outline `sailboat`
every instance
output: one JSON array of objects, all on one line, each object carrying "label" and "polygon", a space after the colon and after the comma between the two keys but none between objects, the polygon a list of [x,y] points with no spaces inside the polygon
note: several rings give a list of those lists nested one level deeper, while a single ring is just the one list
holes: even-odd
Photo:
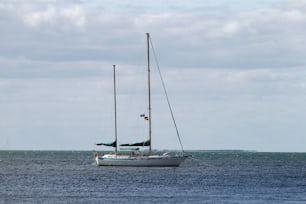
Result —
[{"label": "sailboat", "polygon": [[[151,99],[150,66],[150,35],[151,34],[147,33],[147,63],[148,85],[148,115],[142,114],[140,116],[145,118],[148,122],[148,139],[145,141],[135,143],[127,144],[120,144],[119,147],[129,147],[127,153],[121,152],[118,151],[117,134],[117,121],[116,98],[116,68],[113,64],[114,92],[114,105],[115,137],[115,141],[110,143],[99,143],[95,145],[102,146],[106,146],[115,148],[114,154],[112,153],[101,155],[96,151],[94,151],[94,158],[96,165],[101,166],[124,166],[147,167],[169,167],[173,166],[178,167],[188,156],[184,152],[183,148],[178,132],[171,107],[169,101],[167,94],[166,95],[168,102],[171,114],[176,128],[179,141],[181,145],[182,149],[178,154],[174,155],[168,154],[170,153],[153,154],[152,150],[151,141],[152,133],[151,128]],[[144,147],[148,147],[148,151],[144,152],[139,149]],[[164,86],[164,90],[166,94],[165,88]]]}]

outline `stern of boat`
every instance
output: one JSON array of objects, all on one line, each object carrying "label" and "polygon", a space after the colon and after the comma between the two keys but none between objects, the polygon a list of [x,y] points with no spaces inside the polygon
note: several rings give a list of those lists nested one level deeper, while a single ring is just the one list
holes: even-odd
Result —
[{"label": "stern of boat", "polygon": [[99,164],[99,155],[97,151],[93,151],[93,155],[95,163],[98,167]]}]

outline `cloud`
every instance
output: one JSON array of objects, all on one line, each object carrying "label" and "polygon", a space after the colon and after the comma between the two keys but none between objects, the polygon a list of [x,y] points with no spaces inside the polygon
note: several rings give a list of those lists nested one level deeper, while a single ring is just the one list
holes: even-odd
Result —
[{"label": "cloud", "polygon": [[51,24],[51,25],[55,23],[55,19],[57,16],[56,11],[54,8],[50,8],[45,11],[36,12],[32,12],[32,13],[26,15],[24,18],[25,23],[30,26],[34,26],[33,27],[43,23]]},{"label": "cloud", "polygon": [[228,22],[223,28],[223,30],[224,32],[229,34],[232,35],[233,35],[239,32],[240,26],[238,22]]},{"label": "cloud", "polygon": [[56,24],[60,24],[66,21],[77,27],[81,28],[85,26],[86,20],[86,16],[85,16],[83,8],[80,6],[75,5],[70,7],[65,8],[57,9],[53,7],[47,8],[46,10],[42,11],[31,12],[27,14],[23,17],[25,23],[30,26],[34,27],[38,26],[42,24],[45,24],[53,26]]},{"label": "cloud", "polygon": [[[306,27],[305,9],[306,5],[303,1],[263,1],[259,3],[241,2],[235,6],[225,1],[212,2],[193,0],[187,3],[185,1],[149,2],[132,0],[119,2],[107,1],[96,1],[84,2],[71,0],[59,1],[0,1],[0,72],[1,114],[1,135],[8,135],[15,148],[22,147],[20,134],[33,142],[32,148],[40,148],[41,142],[35,143],[39,135],[47,131],[44,144],[51,143],[43,148],[53,148],[52,134],[56,134],[58,139],[75,141],[74,145],[78,148],[81,140],[84,149],[91,149],[95,140],[106,139],[112,134],[111,114],[112,104],[112,64],[118,64],[118,88],[121,113],[121,125],[131,121],[132,115],[139,112],[142,90],[139,86],[146,84],[143,77],[146,64],[146,50],[145,33],[150,32],[168,90],[184,133],[190,142],[189,148],[204,148],[196,145],[206,143],[205,148],[227,148],[244,147],[260,150],[276,149],[267,143],[262,143],[268,136],[282,134],[282,144],[278,148],[283,149],[291,139],[283,135],[295,131],[297,136],[305,130],[300,121],[304,121],[305,61],[306,57],[304,51]],[[158,89],[154,87],[154,112],[163,105]],[[165,125],[165,115],[159,116],[155,114],[156,120],[166,132],[171,132]],[[134,126],[130,124],[131,129],[122,127],[127,135],[135,136]],[[132,107],[130,96],[137,101]],[[159,134],[156,142],[164,136]],[[151,81],[156,85],[157,79]],[[157,146],[167,144],[160,142]],[[229,137],[234,138],[230,143]]]},{"label": "cloud", "polygon": [[305,21],[306,19],[306,17],[301,11],[297,10],[291,10],[287,12],[286,11],[285,16],[290,21],[298,21],[296,22]]},{"label": "cloud", "polygon": [[86,17],[84,13],[84,11],[81,6],[73,6],[73,7],[61,9],[60,14],[64,17],[68,19],[75,25],[79,27],[83,27],[85,25],[86,21]]},{"label": "cloud", "polygon": [[[115,9],[116,4],[83,4],[69,3],[61,4],[49,2],[45,4],[21,6],[14,9],[6,5],[6,11],[19,11],[14,13],[14,19],[11,13],[8,21],[21,20],[25,25],[16,24],[21,30],[23,26],[29,27],[23,30],[25,36],[18,39],[12,39],[7,32],[1,31],[11,41],[19,41],[18,50],[15,55],[40,60],[63,60],[67,58],[71,60],[112,60],[115,52],[118,60],[136,61],[141,46],[136,46],[143,43],[144,33],[151,32],[157,50],[160,54],[160,60],[168,66],[192,66],[230,68],[261,68],[285,66],[298,66],[304,63],[305,55],[301,50],[304,42],[305,24],[303,13],[303,7],[293,6],[278,5],[273,8],[257,8],[250,10],[239,10],[232,12],[225,6],[212,10],[208,14],[206,10],[191,12],[196,6],[191,6],[184,10],[184,5],[181,1],[176,8],[171,8],[171,4],[165,6],[170,8],[164,12],[159,9],[153,10],[159,6],[152,4],[151,10],[147,4],[143,4],[143,10],[138,9],[131,1],[124,11],[123,7],[129,3],[122,3]],[[205,8],[205,4],[195,1],[198,7]],[[31,53],[27,52],[33,44],[35,48]],[[10,53],[3,47],[2,52]],[[179,62],[175,59],[185,59]]]}]

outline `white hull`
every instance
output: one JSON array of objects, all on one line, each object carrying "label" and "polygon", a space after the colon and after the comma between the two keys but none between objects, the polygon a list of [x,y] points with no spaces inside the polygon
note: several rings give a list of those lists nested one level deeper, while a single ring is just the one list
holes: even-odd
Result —
[{"label": "white hull", "polygon": [[108,157],[102,156],[104,157],[98,157],[100,156],[95,157],[96,164],[99,166],[121,166],[142,167],[177,167],[185,160],[186,156],[162,156],[154,155],[152,156],[138,156],[134,157],[124,156],[112,157]]}]

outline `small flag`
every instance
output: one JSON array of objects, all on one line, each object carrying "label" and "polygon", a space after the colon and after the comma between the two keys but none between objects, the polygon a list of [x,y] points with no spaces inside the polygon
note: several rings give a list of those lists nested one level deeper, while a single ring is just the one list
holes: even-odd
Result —
[{"label": "small flag", "polygon": [[144,115],[146,114],[141,114],[140,117],[142,117],[146,120],[149,120],[148,116]]}]

